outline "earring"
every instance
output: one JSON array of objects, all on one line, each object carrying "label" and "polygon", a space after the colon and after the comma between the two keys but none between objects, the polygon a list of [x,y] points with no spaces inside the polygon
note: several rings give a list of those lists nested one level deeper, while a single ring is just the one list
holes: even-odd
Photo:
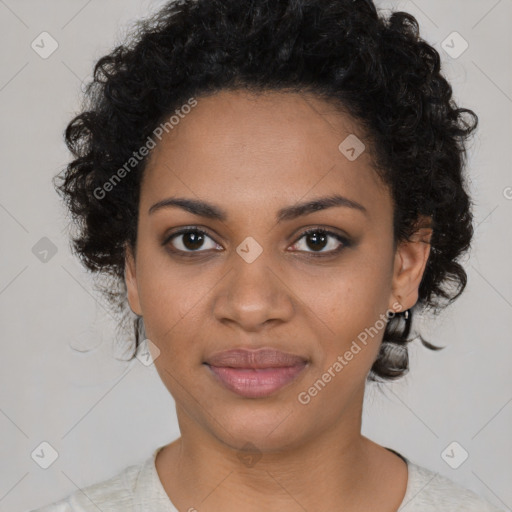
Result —
[{"label": "earring", "polygon": [[406,321],[409,317],[409,310],[406,310],[404,313],[404,318]]}]

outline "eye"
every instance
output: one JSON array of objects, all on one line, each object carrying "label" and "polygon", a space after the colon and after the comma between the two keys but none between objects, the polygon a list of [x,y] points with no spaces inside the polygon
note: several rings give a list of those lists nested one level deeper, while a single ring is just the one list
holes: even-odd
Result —
[{"label": "eye", "polygon": [[[319,228],[314,228],[306,230],[292,247],[293,248],[299,248],[299,251],[303,251],[303,247],[312,249],[312,252],[306,250],[304,251],[314,256],[324,256],[336,254],[346,247],[350,247],[350,241],[345,237],[334,232]],[[299,243],[303,238],[306,243]],[[324,251],[325,247],[328,249]]]},{"label": "eye", "polygon": [[[292,249],[307,253],[311,256],[331,256],[352,245],[349,239],[337,233],[321,228],[312,228],[302,233],[301,237],[293,244]],[[209,250],[222,250],[222,247],[217,244],[205,231],[196,227],[185,227],[167,236],[161,245],[168,246],[171,251],[177,254],[185,256],[192,256],[198,253],[205,252]]]},{"label": "eye", "polygon": [[[164,240],[163,245],[172,245],[171,251],[175,252],[188,253],[207,252],[205,250],[215,249],[220,246],[203,230],[196,228],[184,228],[171,234]],[[209,239],[210,243],[206,243]],[[204,250],[198,250],[202,248]]]}]

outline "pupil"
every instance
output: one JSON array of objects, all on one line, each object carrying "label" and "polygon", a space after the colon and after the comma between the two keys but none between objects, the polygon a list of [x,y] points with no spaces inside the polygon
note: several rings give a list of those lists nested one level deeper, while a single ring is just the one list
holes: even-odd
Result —
[{"label": "pupil", "polygon": [[183,236],[183,242],[186,248],[191,250],[200,248],[203,242],[203,236],[201,233],[193,232],[188,232],[190,233],[185,233]]},{"label": "pupil", "polygon": [[[308,242],[308,246],[312,249],[321,249],[325,247],[325,243],[327,238],[326,234],[324,233],[313,232],[313,233],[308,234],[307,238]],[[309,244],[309,240],[313,240],[313,244]],[[318,244],[320,239],[322,239],[320,243],[321,247],[320,248]]]}]

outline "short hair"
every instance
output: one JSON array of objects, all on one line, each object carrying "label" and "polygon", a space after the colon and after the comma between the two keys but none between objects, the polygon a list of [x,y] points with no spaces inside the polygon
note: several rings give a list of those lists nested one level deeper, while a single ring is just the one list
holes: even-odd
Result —
[{"label": "short hair", "polygon": [[[308,92],[335,105],[352,116],[364,130],[376,171],[388,187],[394,203],[394,241],[407,240],[414,232],[418,218],[423,215],[432,218],[431,250],[419,288],[419,298],[406,320],[402,314],[388,320],[380,349],[369,374],[369,380],[382,381],[396,379],[409,371],[408,350],[413,312],[428,310],[437,312],[457,298],[466,286],[467,276],[458,259],[470,246],[473,234],[471,204],[464,177],[467,139],[479,122],[473,110],[458,107],[452,97],[452,88],[440,71],[440,54],[419,36],[418,21],[409,13],[391,11],[388,17],[378,12],[372,0],[179,0],[168,3],[150,17],[137,22],[127,40],[95,63],[93,80],[86,87],[82,111],[69,122],[64,137],[74,158],[53,182],[70,210],[77,230],[72,238],[72,248],[87,269],[104,278],[112,278],[103,290],[113,308],[129,317],[124,276],[126,246],[136,247],[138,207],[141,180],[148,156],[133,161],[133,155],[176,110],[193,98],[228,90]],[[142,316],[134,320],[136,355],[141,336]],[[433,350],[438,348],[419,335],[423,344]]]}]

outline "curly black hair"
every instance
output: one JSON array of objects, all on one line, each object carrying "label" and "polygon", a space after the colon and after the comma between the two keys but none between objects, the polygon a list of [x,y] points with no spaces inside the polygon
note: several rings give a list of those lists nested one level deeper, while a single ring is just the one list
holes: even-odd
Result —
[{"label": "curly black hair", "polygon": [[[473,110],[458,108],[452,97],[452,88],[440,71],[440,54],[419,36],[418,22],[410,13],[391,11],[386,18],[369,0],[179,0],[170,2],[149,18],[137,21],[129,38],[95,63],[93,80],[87,85],[82,110],[66,127],[65,140],[74,158],[54,183],[71,213],[78,231],[72,238],[72,248],[89,271],[110,281],[103,290],[113,308],[129,317],[124,280],[125,251],[128,244],[135,249],[140,185],[148,155],[132,159],[160,124],[191,99],[224,90],[309,92],[349,113],[363,127],[370,143],[376,171],[388,186],[394,202],[394,242],[410,239],[423,215],[432,220],[431,250],[419,289],[419,299],[406,318],[402,314],[389,318],[379,353],[367,378],[381,382],[401,377],[409,368],[407,345],[410,340],[413,311],[439,311],[460,295],[466,286],[467,275],[458,258],[469,249],[473,234],[471,204],[463,173],[466,162],[465,141],[479,122]],[[143,330],[142,316],[134,320],[135,336],[134,358]],[[124,168],[124,174],[105,194],[105,184]],[[432,349],[439,349],[420,336],[422,343]],[[126,172],[127,161],[134,167]]]}]

